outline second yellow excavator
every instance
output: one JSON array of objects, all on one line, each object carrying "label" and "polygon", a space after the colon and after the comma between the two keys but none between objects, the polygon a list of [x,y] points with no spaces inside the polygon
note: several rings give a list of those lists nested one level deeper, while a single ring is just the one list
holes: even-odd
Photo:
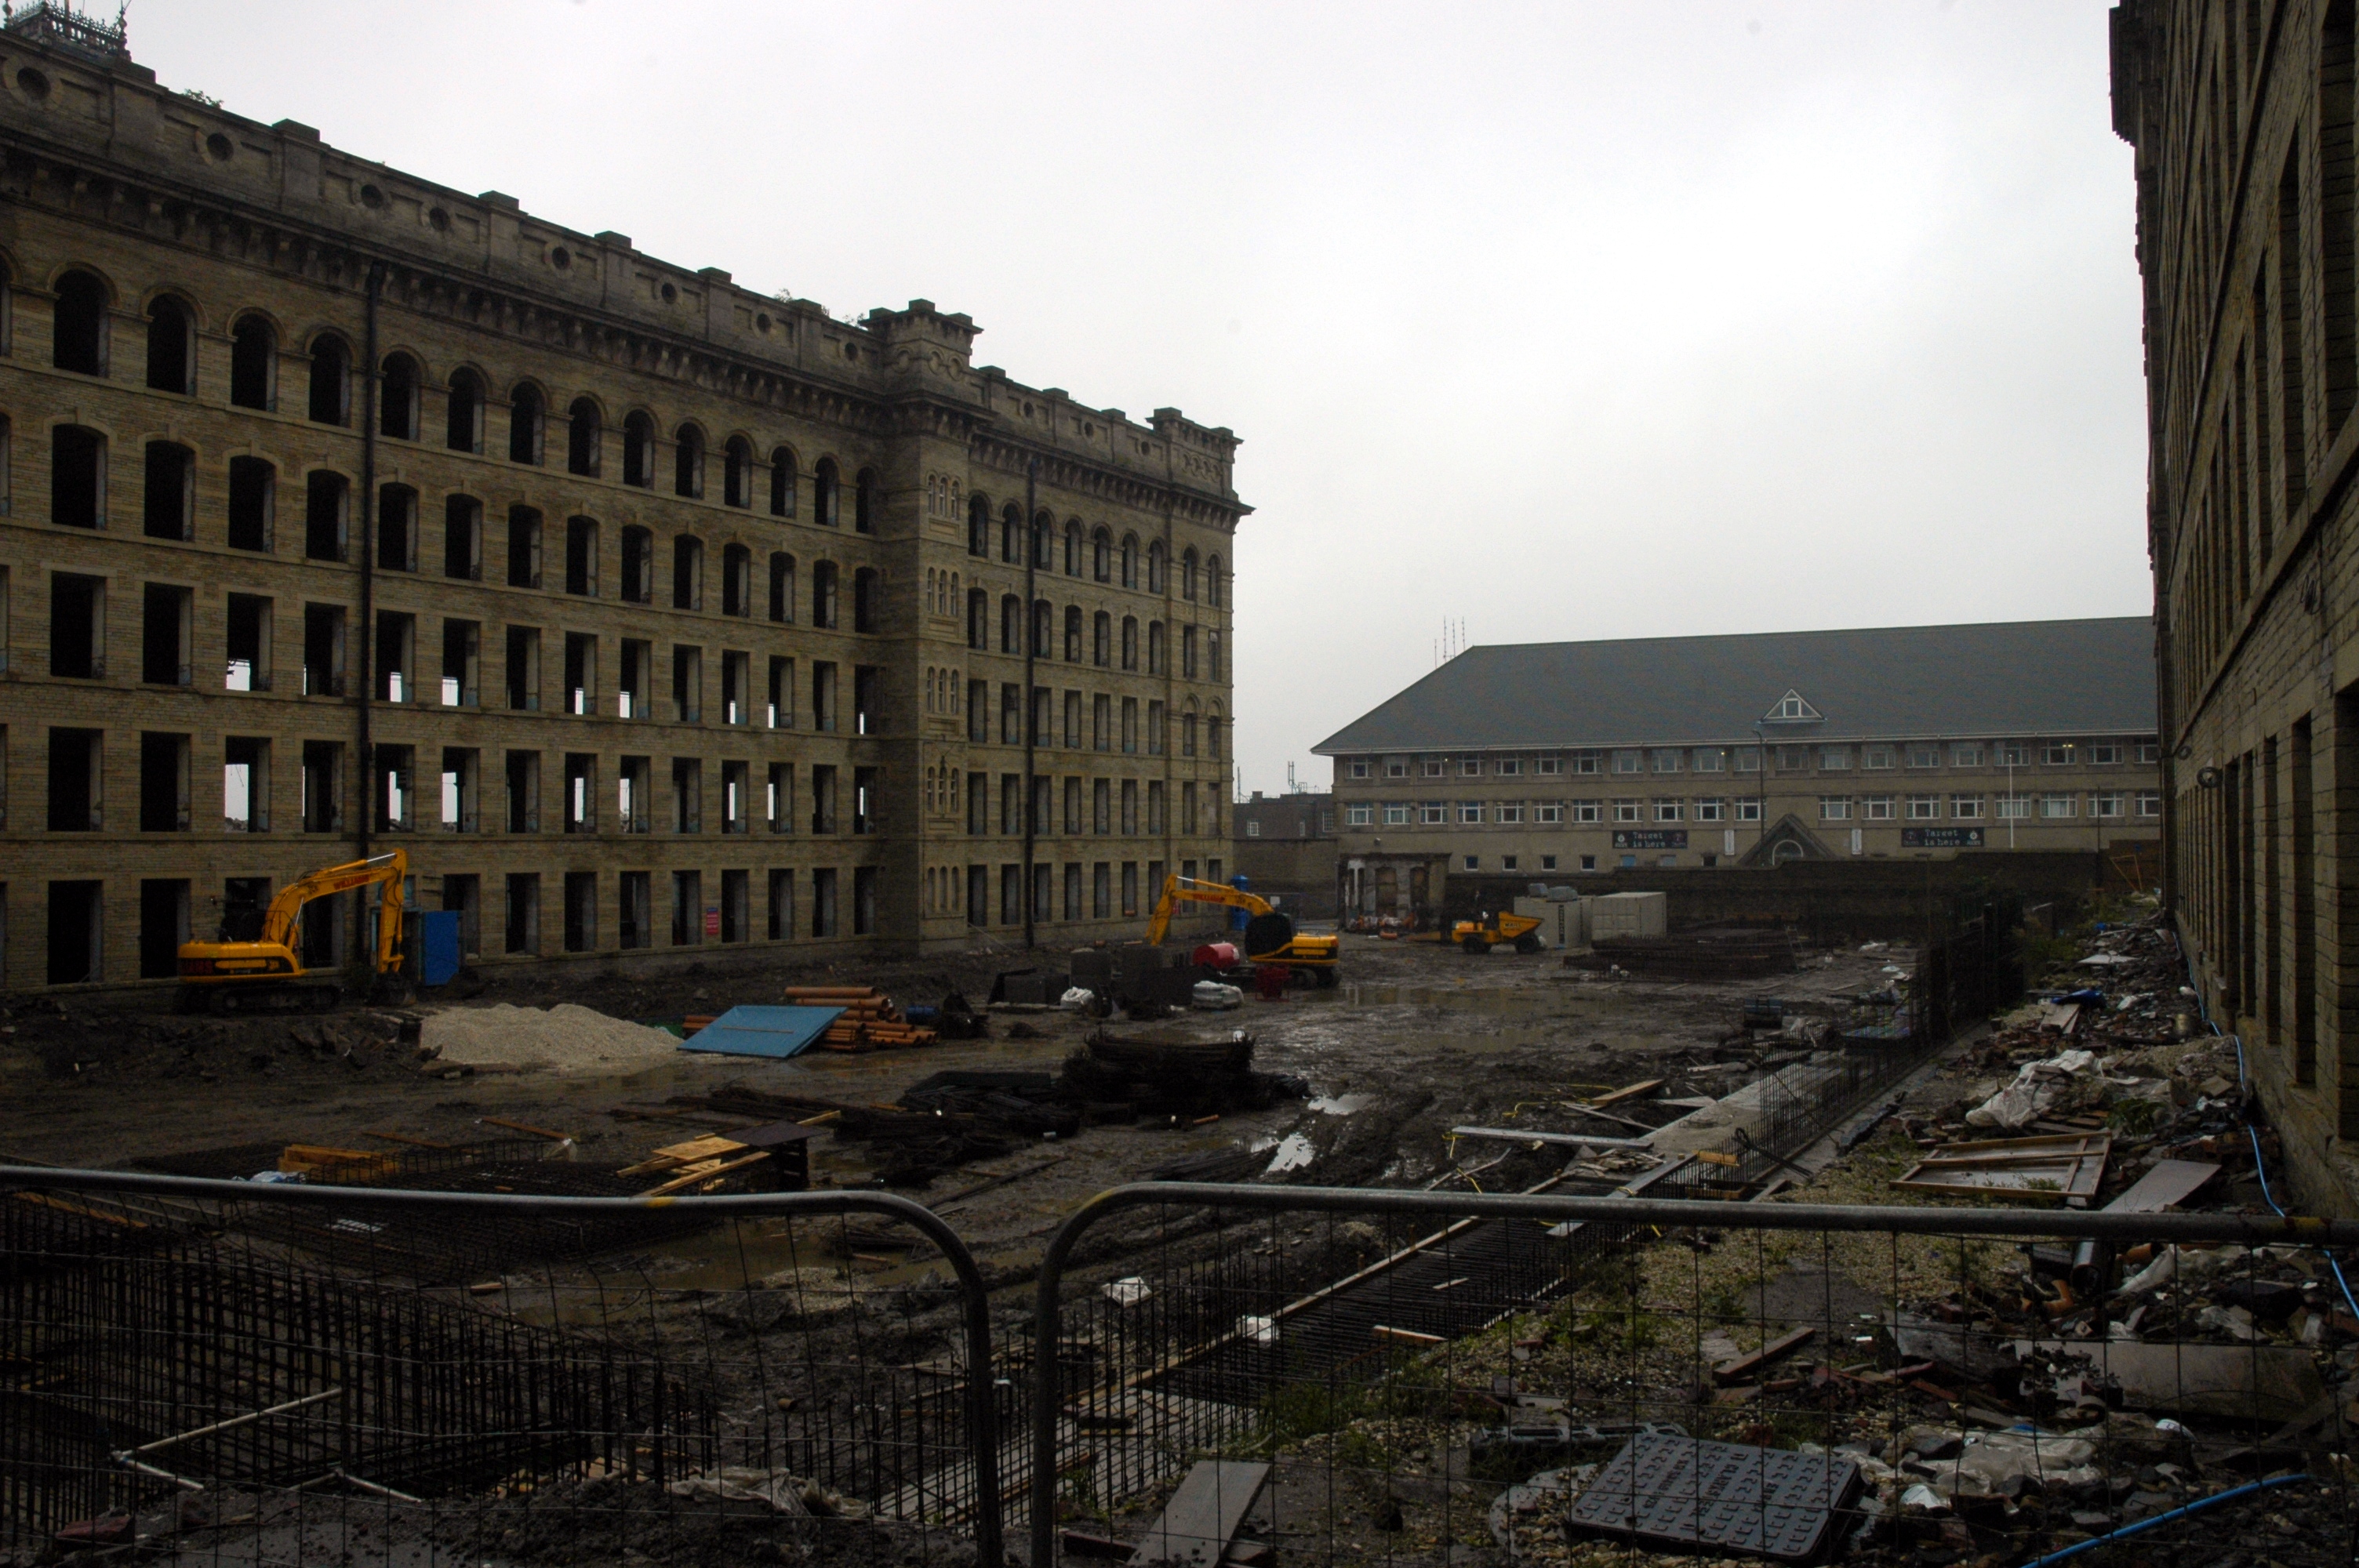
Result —
[{"label": "second yellow excavator", "polygon": [[389,990],[406,990],[403,970],[404,887],[408,874],[407,852],[400,849],[312,872],[288,884],[271,901],[255,940],[189,941],[179,948],[179,1011],[224,1012],[332,1006],[341,998],[342,976],[336,970],[307,969],[299,954],[300,921],[305,906],[312,901],[377,883],[383,886],[373,964],[377,987]]},{"label": "second yellow excavator", "polygon": [[1145,940],[1151,945],[1160,945],[1166,937],[1176,904],[1182,902],[1215,904],[1245,910],[1249,915],[1242,945],[1246,958],[1256,966],[1286,968],[1325,989],[1339,983],[1340,935],[1297,934],[1292,920],[1256,894],[1223,884],[1170,874],[1152,912]]}]

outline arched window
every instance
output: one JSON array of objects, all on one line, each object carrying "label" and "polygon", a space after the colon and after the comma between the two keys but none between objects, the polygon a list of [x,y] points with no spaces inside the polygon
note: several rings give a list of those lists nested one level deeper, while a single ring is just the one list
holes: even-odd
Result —
[{"label": "arched window", "polygon": [[514,462],[538,466],[542,460],[546,405],[538,387],[526,383],[515,388],[510,399],[509,460]]},{"label": "arched window", "polygon": [[1054,570],[1055,533],[1052,516],[1045,511],[1035,514],[1032,531],[1032,561],[1037,571]]},{"label": "arched window", "polygon": [[1138,586],[1137,563],[1138,546],[1136,535],[1125,534],[1121,544],[1120,575],[1121,587],[1136,589]]},{"label": "arched window", "polygon": [[1217,762],[1223,759],[1225,724],[1216,710],[1207,722],[1207,753],[1211,760]]},{"label": "arched window", "polygon": [[1147,591],[1158,594],[1165,592],[1165,570],[1166,552],[1161,540],[1151,542],[1147,552]]},{"label": "arched window", "polygon": [[94,274],[75,269],[63,275],[57,283],[54,306],[53,364],[59,369],[92,375],[105,374],[107,341],[107,288]]},{"label": "arched window", "polygon": [[407,353],[396,352],[383,360],[379,395],[379,432],[385,438],[417,440],[419,430],[419,393],[421,373],[417,361]]},{"label": "arched window", "polygon": [[970,648],[980,651],[988,651],[988,597],[984,589],[978,588],[969,590],[967,604],[967,643]]},{"label": "arched window", "polygon": [[881,580],[878,571],[871,567],[855,569],[853,577],[853,631],[857,633],[874,633],[881,629]]},{"label": "arched window", "polygon": [[149,313],[147,351],[147,384],[150,389],[185,395],[194,392],[194,328],[192,316],[186,306],[172,297],[161,296],[152,303]]},{"label": "arched window", "polygon": [[675,433],[675,495],[685,498],[701,498],[704,487],[704,438],[701,429],[692,425],[681,425]]},{"label": "arched window", "polygon": [[1194,758],[1198,753],[1199,718],[1191,699],[1181,718],[1180,728],[1180,755],[1184,758]]},{"label": "arched window", "polygon": [[1147,625],[1147,668],[1149,674],[1161,675],[1167,671],[1167,631],[1163,621],[1150,621]]},{"label": "arched window", "polygon": [[570,407],[568,424],[568,471],[571,474],[595,478],[602,469],[603,419],[601,410],[593,399],[584,396],[576,399]]},{"label": "arched window", "polygon": [[1182,598],[1193,602],[1198,597],[1198,580],[1199,560],[1197,553],[1192,546],[1184,550],[1181,559],[1181,585]]},{"label": "arched window", "polygon": [[144,533],[150,537],[184,541],[192,539],[194,453],[178,443],[158,440],[147,443],[145,452]]},{"label": "arched window", "polygon": [[751,552],[745,546],[732,544],[724,547],[723,556],[723,613],[733,616],[751,617],[753,598],[751,570]]},{"label": "arched window", "polygon": [[752,502],[753,451],[750,443],[743,436],[733,436],[726,443],[724,449],[724,503],[733,507],[750,508]]},{"label": "arched window", "polygon": [[977,494],[971,497],[968,505],[968,548],[970,555],[987,559],[990,553],[989,544],[991,508],[986,497]]},{"label": "arched window", "polygon": [[1216,554],[1209,557],[1207,564],[1206,585],[1208,601],[1211,606],[1217,608],[1223,606],[1224,589],[1221,557]]},{"label": "arched window", "polygon": [[833,458],[823,458],[819,460],[814,472],[814,492],[815,522],[823,526],[834,527],[840,525],[839,509],[840,498],[839,470]]},{"label": "arched window", "polygon": [[266,410],[273,408],[277,363],[277,341],[274,328],[261,317],[249,316],[241,319],[233,326],[231,355],[231,401],[234,406]]},{"label": "arched window", "polygon": [[1102,611],[1094,614],[1093,631],[1092,663],[1100,667],[1108,667],[1111,663],[1112,620],[1108,612]]},{"label": "arched window", "polygon": [[655,427],[652,418],[647,413],[635,411],[626,416],[624,426],[623,483],[644,488],[654,488]]},{"label": "arched window", "polygon": [[1138,667],[1138,623],[1136,618],[1125,616],[1122,622],[1121,669],[1136,672]]},{"label": "arched window", "polygon": [[769,558],[769,598],[768,619],[774,622],[791,623],[795,621],[797,561],[794,556],[785,553],[773,553]]},{"label": "arched window", "polygon": [[1034,601],[1032,621],[1032,655],[1036,658],[1053,658],[1054,621],[1053,608],[1049,600],[1044,599]]},{"label": "arched window", "polygon": [[1023,647],[1023,603],[1018,596],[1003,595],[1001,605],[1000,650],[1004,654],[1021,654]]},{"label": "arched window", "polygon": [[813,570],[813,607],[812,624],[817,628],[832,630],[838,627],[838,594],[839,570],[834,563],[823,560],[815,563]]},{"label": "arched window", "polygon": [[1083,612],[1079,605],[1069,605],[1064,613],[1065,632],[1064,659],[1069,662],[1080,663],[1083,655]]},{"label": "arched window", "polygon": [[1112,537],[1109,530],[1103,526],[1094,531],[1092,537],[1092,549],[1093,555],[1092,574],[1095,581],[1103,583],[1111,581]]},{"label": "arched window", "polygon": [[873,470],[863,468],[855,476],[854,494],[855,531],[865,534],[876,533],[877,479]]},{"label": "arched window", "polygon": [[1077,519],[1066,524],[1064,543],[1064,572],[1071,577],[1080,577],[1083,572],[1084,535],[1082,524]]},{"label": "arched window", "polygon": [[325,332],[314,341],[310,355],[309,418],[314,422],[336,426],[345,426],[349,417],[351,353],[342,338]]},{"label": "arched window", "polygon": [[105,514],[107,438],[92,428],[60,424],[51,430],[51,522],[62,525],[95,529],[101,526]]},{"label": "arched window", "polygon": [[461,369],[452,373],[448,388],[446,445],[449,449],[479,454],[483,451],[484,411],[486,399],[483,380],[470,370]]},{"label": "arched window", "polygon": [[788,517],[795,515],[798,505],[798,461],[791,449],[780,446],[771,453],[770,512],[773,516]]},{"label": "arched window", "polygon": [[672,603],[676,610],[697,610],[701,608],[701,576],[703,562],[703,544],[693,535],[682,535],[675,537],[674,551]]},{"label": "arched window", "polygon": [[652,603],[654,595],[653,532],[643,526],[626,526],[621,533],[621,597],[627,602],[645,604]]}]

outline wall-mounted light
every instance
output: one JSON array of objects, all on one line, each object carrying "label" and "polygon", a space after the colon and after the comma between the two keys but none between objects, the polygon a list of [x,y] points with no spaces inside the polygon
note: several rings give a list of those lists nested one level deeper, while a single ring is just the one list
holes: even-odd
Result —
[{"label": "wall-mounted light", "polygon": [[2183,743],[2179,746],[2174,753],[2177,759],[2182,761],[2189,760],[2192,753],[2191,743]]},{"label": "wall-mounted light", "polygon": [[2223,775],[2221,769],[2214,765],[2207,765],[2197,772],[2196,781],[2201,788],[2210,789],[2218,787],[2222,781]]}]

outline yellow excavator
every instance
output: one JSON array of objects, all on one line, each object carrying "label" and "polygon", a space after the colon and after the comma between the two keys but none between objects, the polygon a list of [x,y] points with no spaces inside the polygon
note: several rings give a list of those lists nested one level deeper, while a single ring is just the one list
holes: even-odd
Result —
[{"label": "yellow excavator", "polygon": [[1250,915],[1241,945],[1247,958],[1257,966],[1286,968],[1326,989],[1338,984],[1341,941],[1338,935],[1298,935],[1290,919],[1256,894],[1223,884],[1171,874],[1168,876],[1151,916],[1145,938],[1148,945],[1160,945],[1166,937],[1176,904],[1182,902],[1222,905],[1245,910]]},{"label": "yellow excavator", "polygon": [[311,901],[373,885],[383,885],[373,969],[380,989],[403,990],[403,903],[408,868],[406,850],[398,850],[318,871],[293,881],[277,894],[266,913],[258,939],[191,941],[179,948],[179,1011],[225,1012],[333,1006],[341,998],[342,977],[339,971],[306,969],[299,952],[300,918]]}]

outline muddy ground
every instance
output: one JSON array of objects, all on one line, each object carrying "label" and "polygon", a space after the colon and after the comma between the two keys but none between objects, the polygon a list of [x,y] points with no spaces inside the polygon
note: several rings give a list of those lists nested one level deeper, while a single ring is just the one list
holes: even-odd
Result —
[{"label": "muddy ground", "polygon": [[[1537,1102],[1700,1068],[1695,1087],[1724,1092],[1745,1079],[1743,1065],[1713,1062],[1746,997],[1773,994],[1810,1008],[1887,986],[1888,951],[1810,953],[1799,974],[1741,983],[1658,982],[1569,969],[1557,955],[1469,957],[1448,947],[1347,936],[1343,985],[1330,991],[1301,989],[1225,1013],[1188,1015],[1157,1027],[1204,1038],[1242,1027],[1259,1042],[1256,1066],[1307,1079],[1315,1098],[1199,1126],[1105,1126],[955,1170],[907,1195],[944,1207],[995,1273],[1010,1269],[1082,1198],[1183,1156],[1237,1145],[1270,1149],[1288,1182],[1421,1187],[1452,1167],[1452,1125],[1498,1125],[1525,1106],[1528,1123],[1608,1133],[1621,1130],[1551,1117]],[[569,1134],[583,1162],[621,1167],[702,1127],[613,1116],[733,1084],[853,1103],[889,1104],[907,1087],[943,1068],[1054,1071],[1093,1023],[1058,1011],[992,1011],[994,1039],[847,1056],[814,1050],[786,1063],[683,1054],[675,1065],[614,1077],[484,1070],[456,1077],[402,1042],[388,1016],[360,1008],[293,1019],[192,1019],[41,1000],[0,1007],[0,1158],[69,1166],[113,1166],[187,1152],[276,1141],[392,1149],[372,1132],[450,1143],[506,1134],[488,1117]],[[766,974],[684,977],[658,987],[622,980],[493,979],[427,1006],[579,1003],[621,1017],[650,1019],[777,1001],[788,984],[875,983],[904,1003],[935,1001],[953,988],[980,1001],[1008,957],[988,954],[968,962],[821,968],[783,965]],[[831,1136],[812,1146],[813,1185],[863,1185],[875,1179],[872,1149]],[[1482,1185],[1527,1184],[1561,1162],[1532,1155],[1530,1173],[1500,1167]],[[1459,1141],[1455,1162],[1476,1165],[1505,1148]],[[955,1203],[951,1196],[998,1175],[1021,1177]]]}]

